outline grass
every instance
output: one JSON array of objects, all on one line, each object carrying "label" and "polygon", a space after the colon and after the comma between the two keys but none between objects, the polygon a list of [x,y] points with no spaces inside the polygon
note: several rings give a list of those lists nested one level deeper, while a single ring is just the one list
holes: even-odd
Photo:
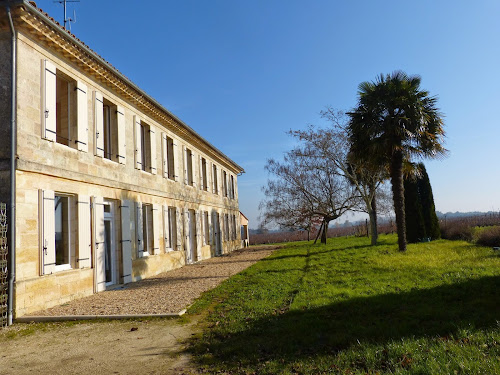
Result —
[{"label": "grass", "polygon": [[190,350],[202,370],[210,373],[247,374],[485,374],[500,373],[500,258],[490,249],[459,241],[439,241],[410,245],[406,253],[397,252],[396,236],[382,236],[379,245],[372,248],[366,238],[332,238],[327,245],[313,245],[305,243],[291,243],[264,260],[228,280],[215,289],[205,294],[189,310],[190,314],[205,313],[203,334],[191,341]]}]

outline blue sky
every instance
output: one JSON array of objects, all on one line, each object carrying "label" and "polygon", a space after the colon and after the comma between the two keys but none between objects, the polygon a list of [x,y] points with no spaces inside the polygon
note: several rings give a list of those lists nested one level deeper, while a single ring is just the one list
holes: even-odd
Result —
[{"label": "blue sky", "polygon": [[[439,98],[438,105],[444,114],[447,134],[446,146],[451,152],[446,160],[425,162],[433,187],[436,209],[440,211],[479,211],[500,210],[500,117],[495,114],[500,105],[500,21],[500,2],[496,0],[460,1],[373,1],[217,0],[149,1],[82,0],[68,5],[68,16],[76,9],[77,23],[72,25],[72,32],[154,98],[245,169],[246,173],[239,178],[240,209],[251,221],[250,227],[257,227],[258,205],[262,198],[261,189],[268,177],[264,169],[267,158],[278,158],[293,145],[285,131],[321,123],[319,112],[327,106],[349,111],[355,104],[358,84],[363,81],[372,81],[381,73],[389,73],[397,69],[422,76],[422,87]],[[50,0],[37,0],[39,6],[62,24],[63,14],[62,6]]]}]

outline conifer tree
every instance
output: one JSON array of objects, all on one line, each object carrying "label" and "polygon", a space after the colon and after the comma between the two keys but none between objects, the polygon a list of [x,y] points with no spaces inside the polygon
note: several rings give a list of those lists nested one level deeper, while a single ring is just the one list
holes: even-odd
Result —
[{"label": "conifer tree", "polygon": [[414,243],[422,241],[423,239],[427,237],[422,205],[418,187],[418,181],[416,177],[411,177],[404,180],[405,211],[405,220],[407,241],[410,243]]},{"label": "conifer tree", "polygon": [[423,163],[419,163],[419,167],[421,171],[421,177],[417,181],[418,188],[421,205],[422,209],[422,213],[425,225],[426,235],[432,240],[439,239],[441,236],[438,219],[436,214],[432,190],[429,178]]}]

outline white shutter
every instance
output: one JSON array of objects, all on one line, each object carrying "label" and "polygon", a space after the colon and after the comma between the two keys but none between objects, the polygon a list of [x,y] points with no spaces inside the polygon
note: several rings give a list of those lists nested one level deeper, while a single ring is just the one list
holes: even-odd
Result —
[{"label": "white shutter", "polygon": [[185,239],[184,237],[185,245],[185,251],[186,263],[191,263],[192,261],[191,250],[192,252],[190,238],[191,233],[190,222],[190,214],[188,209],[184,210],[184,224],[185,232],[184,230]]},{"label": "white shutter", "polygon": [[203,235],[202,224],[203,214],[202,216],[202,211],[196,212],[195,210],[196,214],[196,231],[197,251],[197,261],[200,261],[202,258],[202,252],[201,250],[203,245],[202,242]]},{"label": "white shutter", "polygon": [[103,105],[103,95],[95,90],[94,95],[94,116],[95,136],[95,155],[99,157],[104,157],[104,128]]},{"label": "white shutter", "polygon": [[173,153],[174,173],[174,179],[175,181],[179,181],[180,172],[179,171],[180,165],[179,161],[179,157],[177,141],[174,138],[172,142],[173,146]]},{"label": "white shutter", "polygon": [[201,219],[200,224],[201,222],[200,228],[201,234],[202,244],[205,245],[207,244],[207,240],[205,234],[205,218],[204,211],[200,210],[200,217]]},{"label": "white shutter", "polygon": [[43,275],[52,274],[55,270],[55,212],[54,202],[55,198],[53,191],[45,190],[39,190],[40,213],[41,229],[42,230],[41,239],[41,274]]},{"label": "white shutter", "polygon": [[78,80],[76,85],[77,97],[77,137],[76,141],[77,149],[80,151],[88,152],[88,116],[87,93],[87,86]]},{"label": "white shutter", "polygon": [[143,161],[142,158],[142,151],[141,130],[141,121],[139,116],[135,115],[134,116],[134,132],[135,154],[135,159],[134,157],[135,164],[135,168],[141,170]]},{"label": "white shutter", "polygon": [[198,176],[198,168],[196,167],[197,163],[197,158],[195,153],[191,152],[191,166],[192,182],[192,186],[195,187],[197,186],[199,177]]},{"label": "white shutter", "polygon": [[167,252],[169,248],[169,213],[168,206],[164,205],[163,205],[162,209],[163,219],[163,227],[164,247],[164,251]]},{"label": "white shutter", "polygon": [[136,224],[137,252],[137,256],[138,258],[143,257],[144,249],[143,228],[143,216],[142,203],[140,202],[136,202]]},{"label": "white shutter", "polygon": [[199,185],[201,190],[205,189],[204,188],[203,177],[203,162],[201,154],[199,157],[199,177],[200,185]]},{"label": "white shutter", "polygon": [[159,242],[160,236],[160,208],[161,206],[157,204],[153,204],[152,207],[152,214],[153,226],[152,224],[153,230],[153,254],[157,255],[160,254],[160,240]]},{"label": "white shutter", "polygon": [[150,128],[149,132],[150,136],[150,162],[151,160],[150,168],[150,172],[153,174],[157,174],[157,156],[156,149],[157,151],[156,142],[156,138],[154,129],[151,125]]},{"label": "white shutter", "polygon": [[206,191],[209,192],[212,190],[213,193],[212,182],[212,176],[211,178],[212,172],[212,163],[209,163],[207,160],[206,164],[207,172],[207,184]]},{"label": "white shutter", "polygon": [[163,176],[164,178],[168,178],[168,161],[167,146],[168,148],[167,142],[167,138],[166,134],[162,132],[161,135],[161,143],[162,159],[162,163],[163,167],[162,170]]},{"label": "white shutter", "polygon": [[85,195],[79,195],[77,203],[78,219],[78,257],[77,259],[79,268],[90,268],[92,263],[91,262],[91,226],[90,203],[90,197]]},{"label": "white shutter", "polygon": [[213,226],[214,221],[213,218],[213,212],[212,215],[208,215],[208,233],[209,237],[207,240],[207,244],[212,245],[214,245],[213,237],[214,233]]},{"label": "white shutter", "polygon": [[132,282],[132,265],[131,240],[130,217],[130,201],[126,200],[122,200],[120,208],[121,222],[121,238],[122,260],[122,278],[124,284]]},{"label": "white shutter", "polygon": [[118,150],[117,154],[119,163],[124,165],[126,162],[126,136],[125,115],[124,108],[117,105],[117,120],[118,142]]},{"label": "white shutter", "polygon": [[183,177],[184,175],[184,184],[186,185],[188,184],[188,180],[187,161],[187,153],[186,146],[183,145],[182,148],[182,156],[184,172]]},{"label": "white shutter", "polygon": [[42,113],[42,138],[55,142],[56,140],[56,66],[47,60],[44,60],[44,70],[43,74],[44,80],[44,113]]},{"label": "white shutter", "polygon": [[94,239],[95,249],[94,247],[95,258],[96,292],[104,291],[106,286],[105,269],[105,238],[104,215],[104,203],[102,197],[93,197],[94,230]]},{"label": "white shutter", "polygon": [[183,234],[183,222],[180,208],[176,208],[176,231],[177,229],[176,238],[177,242],[176,247],[177,245],[177,250],[181,250],[182,248]]}]

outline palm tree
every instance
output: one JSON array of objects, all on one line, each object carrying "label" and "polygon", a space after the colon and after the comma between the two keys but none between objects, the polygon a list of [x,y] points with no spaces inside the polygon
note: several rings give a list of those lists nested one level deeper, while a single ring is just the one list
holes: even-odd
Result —
[{"label": "palm tree", "polygon": [[420,89],[421,76],[409,76],[400,71],[396,71],[391,74],[379,76],[375,82],[364,82],[359,85],[357,106],[349,113],[350,119],[348,128],[351,145],[351,151],[358,160],[377,164],[387,167],[391,181],[398,236],[399,251],[406,251],[403,173],[403,163],[412,159],[427,157],[434,158],[445,155],[447,151],[442,145],[444,134],[442,115],[436,106],[437,98],[431,97],[427,91]]}]

